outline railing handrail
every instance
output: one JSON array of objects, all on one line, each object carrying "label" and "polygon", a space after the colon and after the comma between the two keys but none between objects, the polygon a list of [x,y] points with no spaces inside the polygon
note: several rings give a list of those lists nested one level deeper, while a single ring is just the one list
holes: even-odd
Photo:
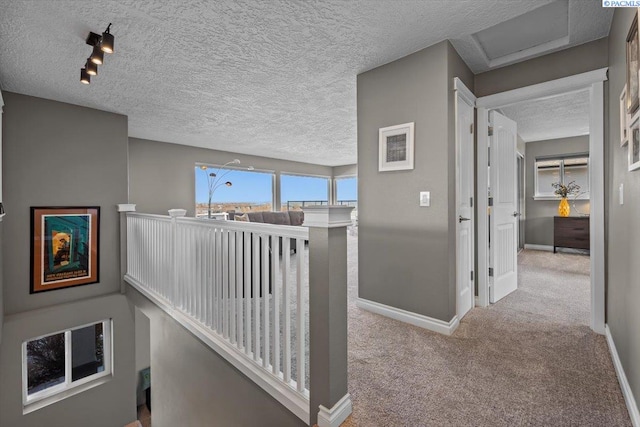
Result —
[{"label": "railing handrail", "polygon": [[167,215],[151,214],[147,213],[131,212],[126,212],[126,216],[129,217],[141,217],[152,218],[169,221],[171,220],[171,217]]},{"label": "railing handrail", "polygon": [[[308,240],[309,236],[309,231],[307,227],[301,226],[279,225],[275,224],[240,221],[213,220],[206,218],[178,217],[176,223],[194,225],[205,228],[218,229],[237,231],[247,231],[260,234],[276,235],[280,237],[291,238],[295,239],[299,238]],[[151,218],[169,222],[172,217],[160,215],[130,212],[126,216]]]}]

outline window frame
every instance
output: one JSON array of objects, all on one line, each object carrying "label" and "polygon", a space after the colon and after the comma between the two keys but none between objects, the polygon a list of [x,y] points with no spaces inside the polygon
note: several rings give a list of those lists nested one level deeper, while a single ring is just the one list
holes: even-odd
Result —
[{"label": "window frame", "polygon": [[[533,164],[534,184],[534,193],[533,200],[558,200],[561,198],[553,193],[551,194],[538,193],[538,168],[537,163],[543,161],[560,161],[560,166],[559,174],[560,180],[564,185],[565,173],[565,160],[580,158],[587,158],[587,179],[590,184],[590,173],[591,175],[590,158],[589,153],[576,153],[576,154],[552,156],[546,156],[536,157]],[[589,184],[589,190],[580,195],[574,199],[576,200],[590,200],[590,185]]]},{"label": "window frame", "polygon": [[[97,321],[27,339],[22,344],[22,395],[23,407],[27,409],[36,403],[41,403],[34,410],[86,390],[102,383],[102,379],[106,377],[112,377],[113,369],[113,353],[112,318]],[[62,383],[31,394],[28,390],[28,376],[27,343],[33,341],[55,335],[64,333],[65,343],[65,379]],[[93,326],[102,323],[104,370],[75,381],[72,380],[72,332],[84,328]],[[86,389],[81,387],[87,385]]]},{"label": "window frame", "polygon": [[342,180],[353,179],[357,180],[356,181],[356,209],[357,207],[358,196],[357,189],[357,185],[358,177],[355,173],[351,175],[343,175],[334,177],[333,182],[333,189],[334,199],[333,203],[338,205],[341,200],[338,197],[338,182]]},{"label": "window frame", "polygon": [[[249,170],[247,166],[236,166],[228,165],[226,166],[203,162],[195,162],[195,172],[203,166],[212,169],[237,171],[240,172],[259,173],[271,175],[271,208],[273,212],[275,210],[276,196],[276,171],[269,169],[261,169],[253,167]],[[197,194],[198,189],[197,184],[197,180],[194,173],[194,217],[197,217],[197,209],[198,205]]]},{"label": "window frame", "polygon": [[333,178],[327,175],[313,174],[304,173],[286,172],[280,172],[279,177],[279,184],[280,188],[279,197],[280,209],[281,209],[288,204],[282,199],[282,176],[290,176],[306,178],[319,178],[327,180],[327,200],[326,204],[329,205],[333,202],[333,197],[334,197],[332,189],[333,185]]}]

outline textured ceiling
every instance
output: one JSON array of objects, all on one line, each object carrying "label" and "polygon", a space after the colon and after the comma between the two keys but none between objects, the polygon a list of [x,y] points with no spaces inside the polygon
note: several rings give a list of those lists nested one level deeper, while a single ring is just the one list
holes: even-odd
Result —
[{"label": "textured ceiling", "polygon": [[518,127],[518,133],[525,142],[545,140],[585,135],[589,133],[589,91],[581,91],[544,99],[519,103],[501,109],[502,113],[516,122]]},{"label": "textured ceiling", "polygon": [[[330,1],[256,0],[185,1],[181,0],[25,1],[0,1],[0,85],[6,90],[115,112],[129,116],[129,136],[333,166],[356,162],[356,75],[446,39],[459,39],[549,3],[545,0],[477,0],[473,1],[415,0],[334,0]],[[600,8],[600,0],[580,0],[579,12],[570,0],[569,10],[574,44],[606,36],[608,23],[589,27],[590,18],[610,22],[609,10]],[[91,49],[83,42],[89,31],[102,32],[111,21],[117,53],[108,56],[89,86],[79,84],[79,71]],[[464,59],[472,65],[474,54],[462,51]],[[595,15],[595,4],[604,18]]]},{"label": "textured ceiling", "polygon": [[[519,17],[479,31],[469,30],[453,38],[452,43],[470,68],[477,73],[567,48],[605,37],[609,34],[614,8],[602,8],[602,1],[582,0],[567,0],[545,1],[531,1],[535,8]],[[502,56],[496,57],[496,53],[502,53]]]}]

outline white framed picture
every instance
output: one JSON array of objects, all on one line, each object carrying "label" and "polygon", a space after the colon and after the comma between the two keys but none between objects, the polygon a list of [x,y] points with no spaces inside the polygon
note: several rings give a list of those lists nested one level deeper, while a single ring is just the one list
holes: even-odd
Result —
[{"label": "white framed picture", "polygon": [[628,166],[629,172],[640,168],[640,114],[636,114],[629,129],[628,156]]},{"label": "white framed picture", "polygon": [[386,171],[409,170],[414,169],[414,122],[402,124],[379,129],[379,171]]},{"label": "white framed picture", "polygon": [[627,110],[626,106],[627,86],[625,85],[620,96],[620,105],[619,109],[620,115],[620,146],[622,147],[629,142],[629,123],[630,119]]}]

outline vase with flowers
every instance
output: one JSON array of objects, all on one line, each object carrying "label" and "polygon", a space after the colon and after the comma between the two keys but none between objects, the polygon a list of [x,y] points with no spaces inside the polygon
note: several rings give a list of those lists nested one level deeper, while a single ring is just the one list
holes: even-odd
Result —
[{"label": "vase with flowers", "polygon": [[580,190],[580,186],[573,181],[566,185],[562,183],[558,182],[550,184],[555,188],[554,194],[560,196],[561,200],[558,207],[558,212],[559,216],[564,217],[568,217],[570,214],[570,206],[567,199],[569,195],[578,194]]}]

